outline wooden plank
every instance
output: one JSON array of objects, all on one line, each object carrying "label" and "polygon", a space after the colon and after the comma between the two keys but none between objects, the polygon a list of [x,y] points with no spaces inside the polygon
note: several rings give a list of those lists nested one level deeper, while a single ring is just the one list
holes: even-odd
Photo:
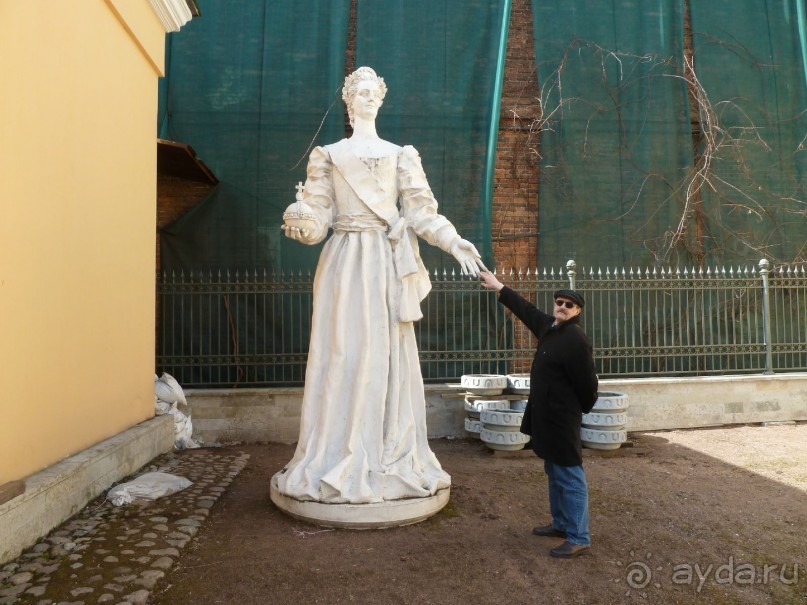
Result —
[{"label": "wooden plank", "polygon": [[9,501],[25,492],[25,482],[21,480],[16,480],[0,485],[0,504],[2,504]]}]

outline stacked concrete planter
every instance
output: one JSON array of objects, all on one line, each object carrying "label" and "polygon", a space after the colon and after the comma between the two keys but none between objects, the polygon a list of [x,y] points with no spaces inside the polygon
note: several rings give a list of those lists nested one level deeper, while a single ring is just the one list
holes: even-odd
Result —
[{"label": "stacked concrete planter", "polygon": [[506,376],[507,380],[507,391],[512,394],[523,395],[525,396],[529,394],[530,388],[530,374],[510,374]]},{"label": "stacked concrete planter", "polygon": [[503,393],[506,386],[506,377],[501,375],[487,374],[471,374],[461,376],[461,387],[466,391],[465,400],[465,409],[466,413],[465,424],[465,431],[473,438],[481,438],[482,423],[480,416],[481,412],[488,410],[498,410],[507,409],[508,405],[506,400],[496,399],[495,396]]},{"label": "stacked concrete planter", "polygon": [[593,449],[608,450],[618,449],[627,439],[627,433],[625,429],[627,422],[628,397],[625,393],[607,392],[599,392],[597,401],[591,412],[583,415],[581,431],[582,446]]},{"label": "stacked concrete planter", "polygon": [[481,413],[487,411],[506,410],[510,407],[508,401],[504,400],[475,398],[474,396],[466,395],[465,402],[465,409],[466,413],[465,424],[465,429],[469,436],[477,439],[481,438],[482,425],[482,421],[480,417]]},{"label": "stacked concrete planter", "polygon": [[519,431],[526,406],[526,399],[521,399],[529,393],[529,374],[506,375],[506,392],[504,396],[507,407],[502,409],[481,411],[480,416],[481,426],[480,437],[492,450],[514,451],[522,449],[530,438]]},{"label": "stacked concrete planter", "polygon": [[509,408],[504,410],[490,410],[481,412],[482,429],[480,435],[482,440],[490,449],[510,451],[523,449],[529,437],[519,431],[523,417],[523,413]]},{"label": "stacked concrete planter", "polygon": [[497,395],[503,393],[507,386],[507,379],[505,375],[487,374],[470,374],[461,376],[461,386],[469,393],[473,395],[484,396]]}]

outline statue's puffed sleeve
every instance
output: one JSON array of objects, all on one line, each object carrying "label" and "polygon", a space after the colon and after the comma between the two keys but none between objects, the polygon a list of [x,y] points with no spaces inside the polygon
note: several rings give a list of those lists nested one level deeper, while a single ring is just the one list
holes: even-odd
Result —
[{"label": "statue's puffed sleeve", "polygon": [[306,237],[301,237],[299,241],[306,244],[317,244],[325,238],[334,221],[335,210],[333,181],[332,174],[333,166],[327,151],[322,147],[316,146],[310,155],[307,167],[307,176],[302,200],[308,205],[315,217],[314,225],[309,231]]},{"label": "statue's puffed sleeve", "polygon": [[446,218],[437,212],[438,204],[430,188],[424,172],[418,152],[411,146],[404,146],[401,151],[398,164],[398,184],[402,202],[403,215],[417,235],[429,243],[449,253],[453,244],[461,239],[455,228]]}]

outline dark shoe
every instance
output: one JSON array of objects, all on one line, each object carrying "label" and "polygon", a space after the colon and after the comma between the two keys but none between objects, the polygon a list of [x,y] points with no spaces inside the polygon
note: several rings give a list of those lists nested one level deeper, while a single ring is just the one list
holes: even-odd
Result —
[{"label": "dark shoe", "polygon": [[574,544],[567,541],[559,546],[550,550],[550,554],[552,557],[565,558],[574,558],[590,551],[590,546]]},{"label": "dark shoe", "polygon": [[545,537],[557,537],[566,538],[566,532],[562,530],[557,529],[550,525],[533,528],[532,533],[533,535]]}]

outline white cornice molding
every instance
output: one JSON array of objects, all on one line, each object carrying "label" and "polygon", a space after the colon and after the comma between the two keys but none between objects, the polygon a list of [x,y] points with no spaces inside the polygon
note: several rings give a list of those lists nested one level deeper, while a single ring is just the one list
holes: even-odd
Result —
[{"label": "white cornice molding", "polygon": [[174,32],[179,31],[182,26],[192,19],[193,15],[187,4],[186,0],[148,0],[163,25],[166,32]]}]

